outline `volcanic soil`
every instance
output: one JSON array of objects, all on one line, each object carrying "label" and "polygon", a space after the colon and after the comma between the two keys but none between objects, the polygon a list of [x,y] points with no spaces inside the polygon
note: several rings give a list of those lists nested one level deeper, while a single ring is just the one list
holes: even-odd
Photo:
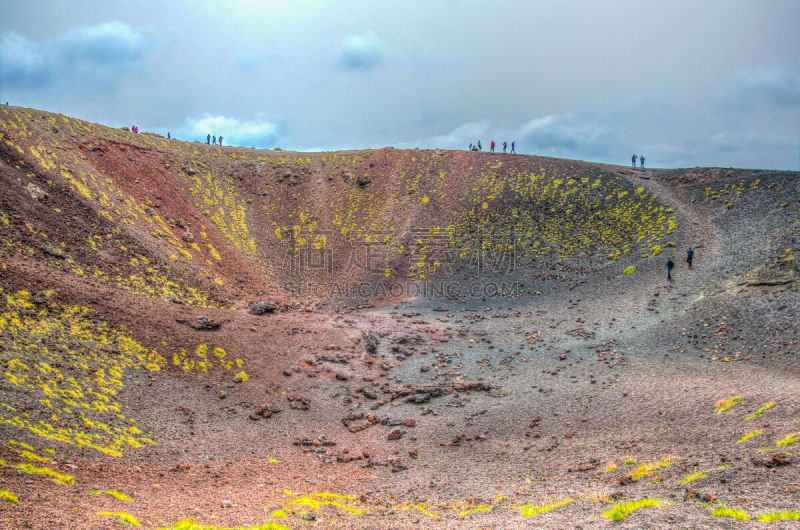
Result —
[{"label": "volcanic soil", "polygon": [[[327,528],[596,527],[731,527],[774,518],[770,525],[791,526],[800,513],[800,311],[796,252],[800,252],[800,180],[797,172],[711,168],[676,170],[640,169],[521,155],[389,149],[319,154],[213,147],[117,130],[31,109],[6,107],[0,117],[0,305],[0,356],[4,373],[0,393],[0,522],[10,528],[103,528],[132,524],[161,529],[189,519],[199,528],[274,525]],[[500,219],[524,216],[521,204],[495,205],[512,184],[475,202],[479,188],[527,176],[527,172],[547,175],[541,194],[571,182],[575,189],[545,213],[568,231],[581,206],[600,187],[613,182],[619,202],[635,195],[640,216],[675,221],[643,251],[636,239],[573,253],[558,232],[542,232],[542,246],[559,237],[562,245],[532,256],[512,241],[492,263],[452,261],[420,271],[408,250],[426,252],[418,229],[449,225],[474,235],[474,218],[497,207]],[[615,205],[603,219],[623,219]],[[686,249],[695,249],[692,267],[685,261]],[[667,257],[677,265],[667,281]]]}]

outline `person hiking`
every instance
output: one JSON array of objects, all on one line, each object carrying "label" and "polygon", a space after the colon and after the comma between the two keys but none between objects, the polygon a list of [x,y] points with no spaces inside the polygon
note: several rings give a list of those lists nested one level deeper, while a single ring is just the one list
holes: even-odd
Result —
[{"label": "person hiking", "polygon": [[468,147],[468,151],[469,150],[471,151],[473,147],[472,143],[470,143]]},{"label": "person hiking", "polygon": [[644,168],[645,158],[643,155],[640,155],[640,167],[643,168]]},{"label": "person hiking", "polygon": [[171,134],[172,133],[168,132],[167,137],[168,140],[171,139]]},{"label": "person hiking", "polygon": [[217,143],[216,135],[213,135],[212,138],[212,145],[216,145]]},{"label": "person hiking", "polygon": [[482,151],[482,147],[481,142],[479,139],[477,142],[477,147],[479,151]]},{"label": "person hiking", "polygon": [[670,259],[667,260],[666,266],[668,274],[668,280],[671,280],[671,273],[674,268],[674,262]]},{"label": "person hiking", "polygon": [[634,154],[632,156],[632,167],[635,168],[636,168],[637,156],[638,155]]},{"label": "person hiking", "polygon": [[510,151],[512,154],[516,154],[515,149],[515,141],[512,141],[511,146],[511,151]]},{"label": "person hiking", "polygon": [[211,135],[209,134],[207,134],[207,145],[210,145],[211,137]]},{"label": "person hiking", "polygon": [[694,252],[692,248],[687,249],[687,258],[686,260],[688,264],[690,269],[692,268],[692,264]]},{"label": "person hiking", "polygon": [[491,152],[495,152],[495,142],[493,139],[490,144],[490,150]]},{"label": "person hiking", "polygon": [[222,141],[223,137],[221,136],[219,136],[218,140],[219,146],[222,146]]},{"label": "person hiking", "polygon": [[503,153],[506,153],[507,147],[507,142],[505,141],[504,140],[502,145],[503,147]]}]

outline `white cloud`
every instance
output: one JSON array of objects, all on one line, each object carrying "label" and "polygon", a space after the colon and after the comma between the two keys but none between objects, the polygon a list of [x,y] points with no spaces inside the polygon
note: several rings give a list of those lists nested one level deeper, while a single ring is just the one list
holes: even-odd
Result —
[{"label": "white cloud", "polygon": [[376,66],[380,61],[384,52],[384,46],[382,42],[375,33],[370,31],[362,34],[350,35],[344,39],[339,59],[341,65],[346,69],[363,70],[367,70]]},{"label": "white cloud", "polygon": [[269,121],[241,121],[235,118],[223,116],[205,116],[201,118],[189,118],[177,132],[176,137],[188,140],[205,142],[208,134],[218,137],[222,135],[224,144],[245,147],[268,148],[274,147],[279,137],[280,125]]},{"label": "white cloud", "polygon": [[763,132],[753,131],[730,130],[715,134],[711,139],[711,144],[720,151],[727,153],[763,153],[775,150],[782,151],[788,151],[796,149],[795,139],[787,136],[771,134],[764,134]]},{"label": "white cloud", "polygon": [[102,24],[74,27],[58,38],[40,42],[32,41],[16,33],[5,33],[0,39],[0,57],[3,67],[0,73],[5,90],[32,90],[45,91],[55,89],[65,94],[84,97],[88,94],[113,89],[121,77],[135,67],[136,63],[155,47],[155,39],[153,31],[147,27],[135,28],[119,21],[113,21]]},{"label": "white cloud", "polygon": [[492,140],[496,141],[498,150],[502,149],[502,141],[506,141],[509,149],[512,141],[516,141],[516,152],[523,153],[589,159],[593,157],[602,157],[612,152],[618,142],[614,129],[598,117],[573,115],[569,114],[549,115],[533,119],[515,127],[498,127],[487,121],[479,121],[466,123],[445,134],[411,142],[398,143],[396,147],[445,148],[464,149],[480,140],[484,150],[488,150]]},{"label": "white cloud", "polygon": [[31,41],[16,33],[7,33],[0,37],[0,63],[1,67],[0,74],[4,85],[18,86],[22,88],[26,88],[35,86],[46,81],[48,74],[43,51],[38,43]]},{"label": "white cloud", "polygon": [[488,137],[487,133],[490,129],[490,124],[485,121],[480,121],[463,124],[452,131],[446,134],[412,142],[401,142],[396,145],[400,148],[411,148],[416,147],[433,148],[466,149],[469,144],[474,144],[479,139]]},{"label": "white cloud", "polygon": [[745,70],[742,70],[733,75],[728,86],[718,97],[718,103],[727,110],[751,110],[764,107],[771,108],[783,108],[800,105],[800,74],[791,68],[761,66]]},{"label": "white cloud", "polygon": [[596,117],[568,114],[549,115],[534,119],[522,125],[512,136],[517,138],[517,145],[526,152],[549,155],[586,158],[594,156],[600,156],[608,154],[615,139],[614,129],[607,123]]}]

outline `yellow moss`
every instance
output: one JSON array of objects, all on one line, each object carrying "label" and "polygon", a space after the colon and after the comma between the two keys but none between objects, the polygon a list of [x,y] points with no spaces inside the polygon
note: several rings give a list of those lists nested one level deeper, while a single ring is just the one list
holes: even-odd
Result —
[{"label": "yellow moss", "polygon": [[141,526],[138,520],[132,515],[125,512],[111,512],[106,511],[102,512],[97,512],[97,515],[102,516],[109,516],[116,517],[123,523],[127,525],[137,527]]},{"label": "yellow moss", "polygon": [[122,493],[115,490],[107,490],[105,493],[121,501],[128,502],[134,502],[134,499]]},{"label": "yellow moss", "polygon": [[729,508],[723,504],[714,509],[710,514],[714,517],[724,517],[736,519],[738,520],[749,521],[750,519],[749,515],[745,511],[734,508]]},{"label": "yellow moss", "polygon": [[0,490],[0,498],[18,505],[19,501],[16,495],[11,492],[7,490]]},{"label": "yellow moss", "polygon": [[38,475],[50,476],[55,482],[68,485],[74,483],[74,477],[69,475],[59,473],[49,468],[37,467],[27,463],[23,463],[10,466],[20,470],[26,473]]},{"label": "yellow moss", "polygon": [[616,504],[610,509],[602,514],[602,517],[615,521],[622,520],[635,511],[647,507],[656,507],[661,508],[661,506],[664,501],[652,498],[647,498],[629,502],[621,502]]},{"label": "yellow moss", "polygon": [[644,476],[649,474],[659,469],[673,465],[673,461],[671,455],[665,459],[659,461],[643,464],[639,466],[628,475],[634,480],[638,480]]}]

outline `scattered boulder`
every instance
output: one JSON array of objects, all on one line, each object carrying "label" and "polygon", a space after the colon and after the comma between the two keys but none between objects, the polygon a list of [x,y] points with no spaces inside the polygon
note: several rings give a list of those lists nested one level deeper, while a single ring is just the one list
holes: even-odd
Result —
[{"label": "scattered boulder", "polygon": [[195,241],[194,235],[189,232],[185,232],[182,236],[182,239],[184,242],[191,243]]},{"label": "scattered boulder", "polygon": [[485,381],[466,381],[460,377],[449,383],[437,383],[414,385],[396,386],[391,389],[392,400],[402,400],[402,402],[406,402],[418,404],[427,402],[432,398],[443,396],[454,392],[483,391],[495,393],[500,389],[494,389],[491,384]]},{"label": "scattered boulder", "polygon": [[372,183],[372,180],[368,177],[364,175],[362,175],[357,178],[356,183],[359,187],[364,187]]},{"label": "scattered boulder", "polygon": [[49,245],[45,245],[41,250],[46,254],[53,257],[60,259],[66,259],[67,256],[63,249],[55,246]]},{"label": "scattered boulder", "polygon": [[378,338],[375,334],[370,331],[362,331],[362,338],[364,342],[365,348],[367,352],[374,355],[376,353],[379,342]]},{"label": "scattered boulder", "polygon": [[397,440],[403,437],[403,431],[399,429],[394,429],[389,433],[388,438],[388,440]]},{"label": "scattered boulder", "polygon": [[40,202],[44,202],[48,199],[48,194],[38,186],[32,182],[29,182],[26,189],[32,198]]},{"label": "scattered boulder", "polygon": [[310,400],[301,396],[297,395],[288,395],[287,398],[290,408],[300,410],[308,410],[310,407]]},{"label": "scattered boulder", "polygon": [[275,414],[282,412],[283,409],[279,406],[275,404],[262,404],[254,413],[250,415],[250,419],[256,421],[262,418],[268,418]]},{"label": "scattered boulder", "polygon": [[277,310],[278,306],[275,303],[267,301],[259,301],[250,305],[248,309],[251,314],[258,315],[262,315],[267,313],[271,313]]},{"label": "scattered boulder", "polygon": [[792,456],[786,453],[778,453],[770,457],[760,458],[755,457],[752,459],[752,463],[757,466],[762,466],[768,468],[773,468],[777,467],[788,466],[792,464]]},{"label": "scattered boulder", "polygon": [[215,321],[204,315],[197,318],[195,322],[190,322],[189,324],[193,329],[200,330],[211,331],[220,328],[221,323]]}]

